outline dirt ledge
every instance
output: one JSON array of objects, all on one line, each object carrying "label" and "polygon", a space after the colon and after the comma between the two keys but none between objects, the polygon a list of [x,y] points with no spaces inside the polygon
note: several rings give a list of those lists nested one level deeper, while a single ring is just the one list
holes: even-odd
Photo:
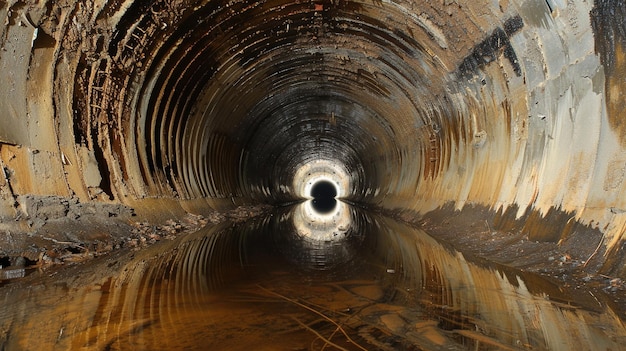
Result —
[{"label": "dirt ledge", "polygon": [[602,234],[598,228],[571,221],[572,215],[556,211],[540,219],[532,211],[519,218],[515,218],[516,208],[496,212],[485,206],[474,204],[467,205],[460,211],[455,209],[453,204],[449,204],[423,215],[408,211],[379,209],[374,210],[423,230],[446,245],[476,262],[492,263],[539,275],[555,283],[561,290],[577,296],[584,295],[587,299],[594,298],[593,305],[600,299],[620,313],[621,317],[626,319],[626,277],[620,275],[620,263],[615,264],[616,268],[608,267],[603,257],[606,248],[602,245]]},{"label": "dirt ledge", "polygon": [[77,200],[51,196],[26,196],[19,199],[15,219],[0,218],[0,285],[5,284],[13,279],[24,277],[30,270],[77,264],[124,248],[138,250],[162,240],[170,240],[184,234],[194,232],[210,223],[215,224],[227,221],[240,222],[269,211],[271,207],[267,205],[241,206],[226,212],[212,212],[205,216],[188,213],[181,219],[169,219],[161,223],[152,223],[139,220],[132,209],[124,205],[93,202],[81,203]]}]

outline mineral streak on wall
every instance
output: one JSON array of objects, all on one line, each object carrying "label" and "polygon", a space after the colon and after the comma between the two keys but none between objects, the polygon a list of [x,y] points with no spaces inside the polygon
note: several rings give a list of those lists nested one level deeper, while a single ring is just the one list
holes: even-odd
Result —
[{"label": "mineral streak on wall", "polygon": [[532,220],[533,239],[558,241],[568,234],[541,230],[553,213],[567,213],[564,226],[574,221],[599,229],[604,234],[601,251],[607,263],[603,270],[624,276],[623,253],[626,225],[626,129],[623,125],[626,5],[621,1],[510,0],[506,1],[403,0],[361,1],[330,0],[206,1],[12,1],[0,1],[0,220],[5,223],[28,216],[27,198],[48,196],[127,204],[141,216],[203,211],[242,203],[287,201],[294,198],[293,177],[303,167],[319,159],[334,164],[351,176],[348,199],[397,211],[410,210],[423,214],[450,202],[459,210],[470,204],[489,206],[495,214],[516,211],[515,216]]}]

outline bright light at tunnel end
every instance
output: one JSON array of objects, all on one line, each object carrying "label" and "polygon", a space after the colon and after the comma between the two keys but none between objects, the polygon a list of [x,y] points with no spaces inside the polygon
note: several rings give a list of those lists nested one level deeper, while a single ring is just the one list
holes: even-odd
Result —
[{"label": "bright light at tunnel end", "polygon": [[300,210],[294,220],[298,232],[302,235],[314,240],[338,240],[343,238],[350,224],[350,220],[349,211],[347,211],[344,204],[339,201],[332,211],[322,213],[316,210],[312,203],[313,201],[312,190],[317,183],[322,182],[327,182],[333,185],[336,191],[336,199],[340,199],[348,195],[346,190],[350,189],[350,178],[345,167],[341,162],[324,159],[320,159],[305,164],[298,168],[293,179],[293,186],[297,196],[309,200],[299,206]]},{"label": "bright light at tunnel end", "polygon": [[310,162],[303,165],[296,171],[293,182],[293,186],[297,196],[307,199],[312,199],[311,191],[314,185],[321,181],[325,181],[331,183],[335,188],[338,199],[345,197],[350,186],[350,178],[344,166],[340,162],[331,160],[322,159]]}]

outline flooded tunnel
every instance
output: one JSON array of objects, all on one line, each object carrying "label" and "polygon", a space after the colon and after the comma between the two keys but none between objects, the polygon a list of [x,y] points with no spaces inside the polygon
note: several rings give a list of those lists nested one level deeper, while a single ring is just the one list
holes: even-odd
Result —
[{"label": "flooded tunnel", "polygon": [[6,349],[412,350],[623,350],[626,343],[626,183],[626,130],[622,122],[626,32],[626,5],[621,1],[510,0],[506,1],[348,0],[149,0],[33,1],[0,1],[0,213],[0,345]]}]

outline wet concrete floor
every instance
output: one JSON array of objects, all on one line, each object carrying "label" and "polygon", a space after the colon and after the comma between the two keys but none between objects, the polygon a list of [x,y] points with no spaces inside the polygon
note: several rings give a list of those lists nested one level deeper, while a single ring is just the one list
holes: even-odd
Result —
[{"label": "wet concrete floor", "polygon": [[537,275],[482,261],[474,262],[420,230],[388,218],[338,202],[335,211],[312,217],[306,203],[278,209],[270,214],[241,223],[227,222],[137,251],[117,252],[84,265],[33,275],[0,288],[0,350],[409,350],[626,350],[626,328],[623,317],[591,292],[571,296],[557,285]]}]

